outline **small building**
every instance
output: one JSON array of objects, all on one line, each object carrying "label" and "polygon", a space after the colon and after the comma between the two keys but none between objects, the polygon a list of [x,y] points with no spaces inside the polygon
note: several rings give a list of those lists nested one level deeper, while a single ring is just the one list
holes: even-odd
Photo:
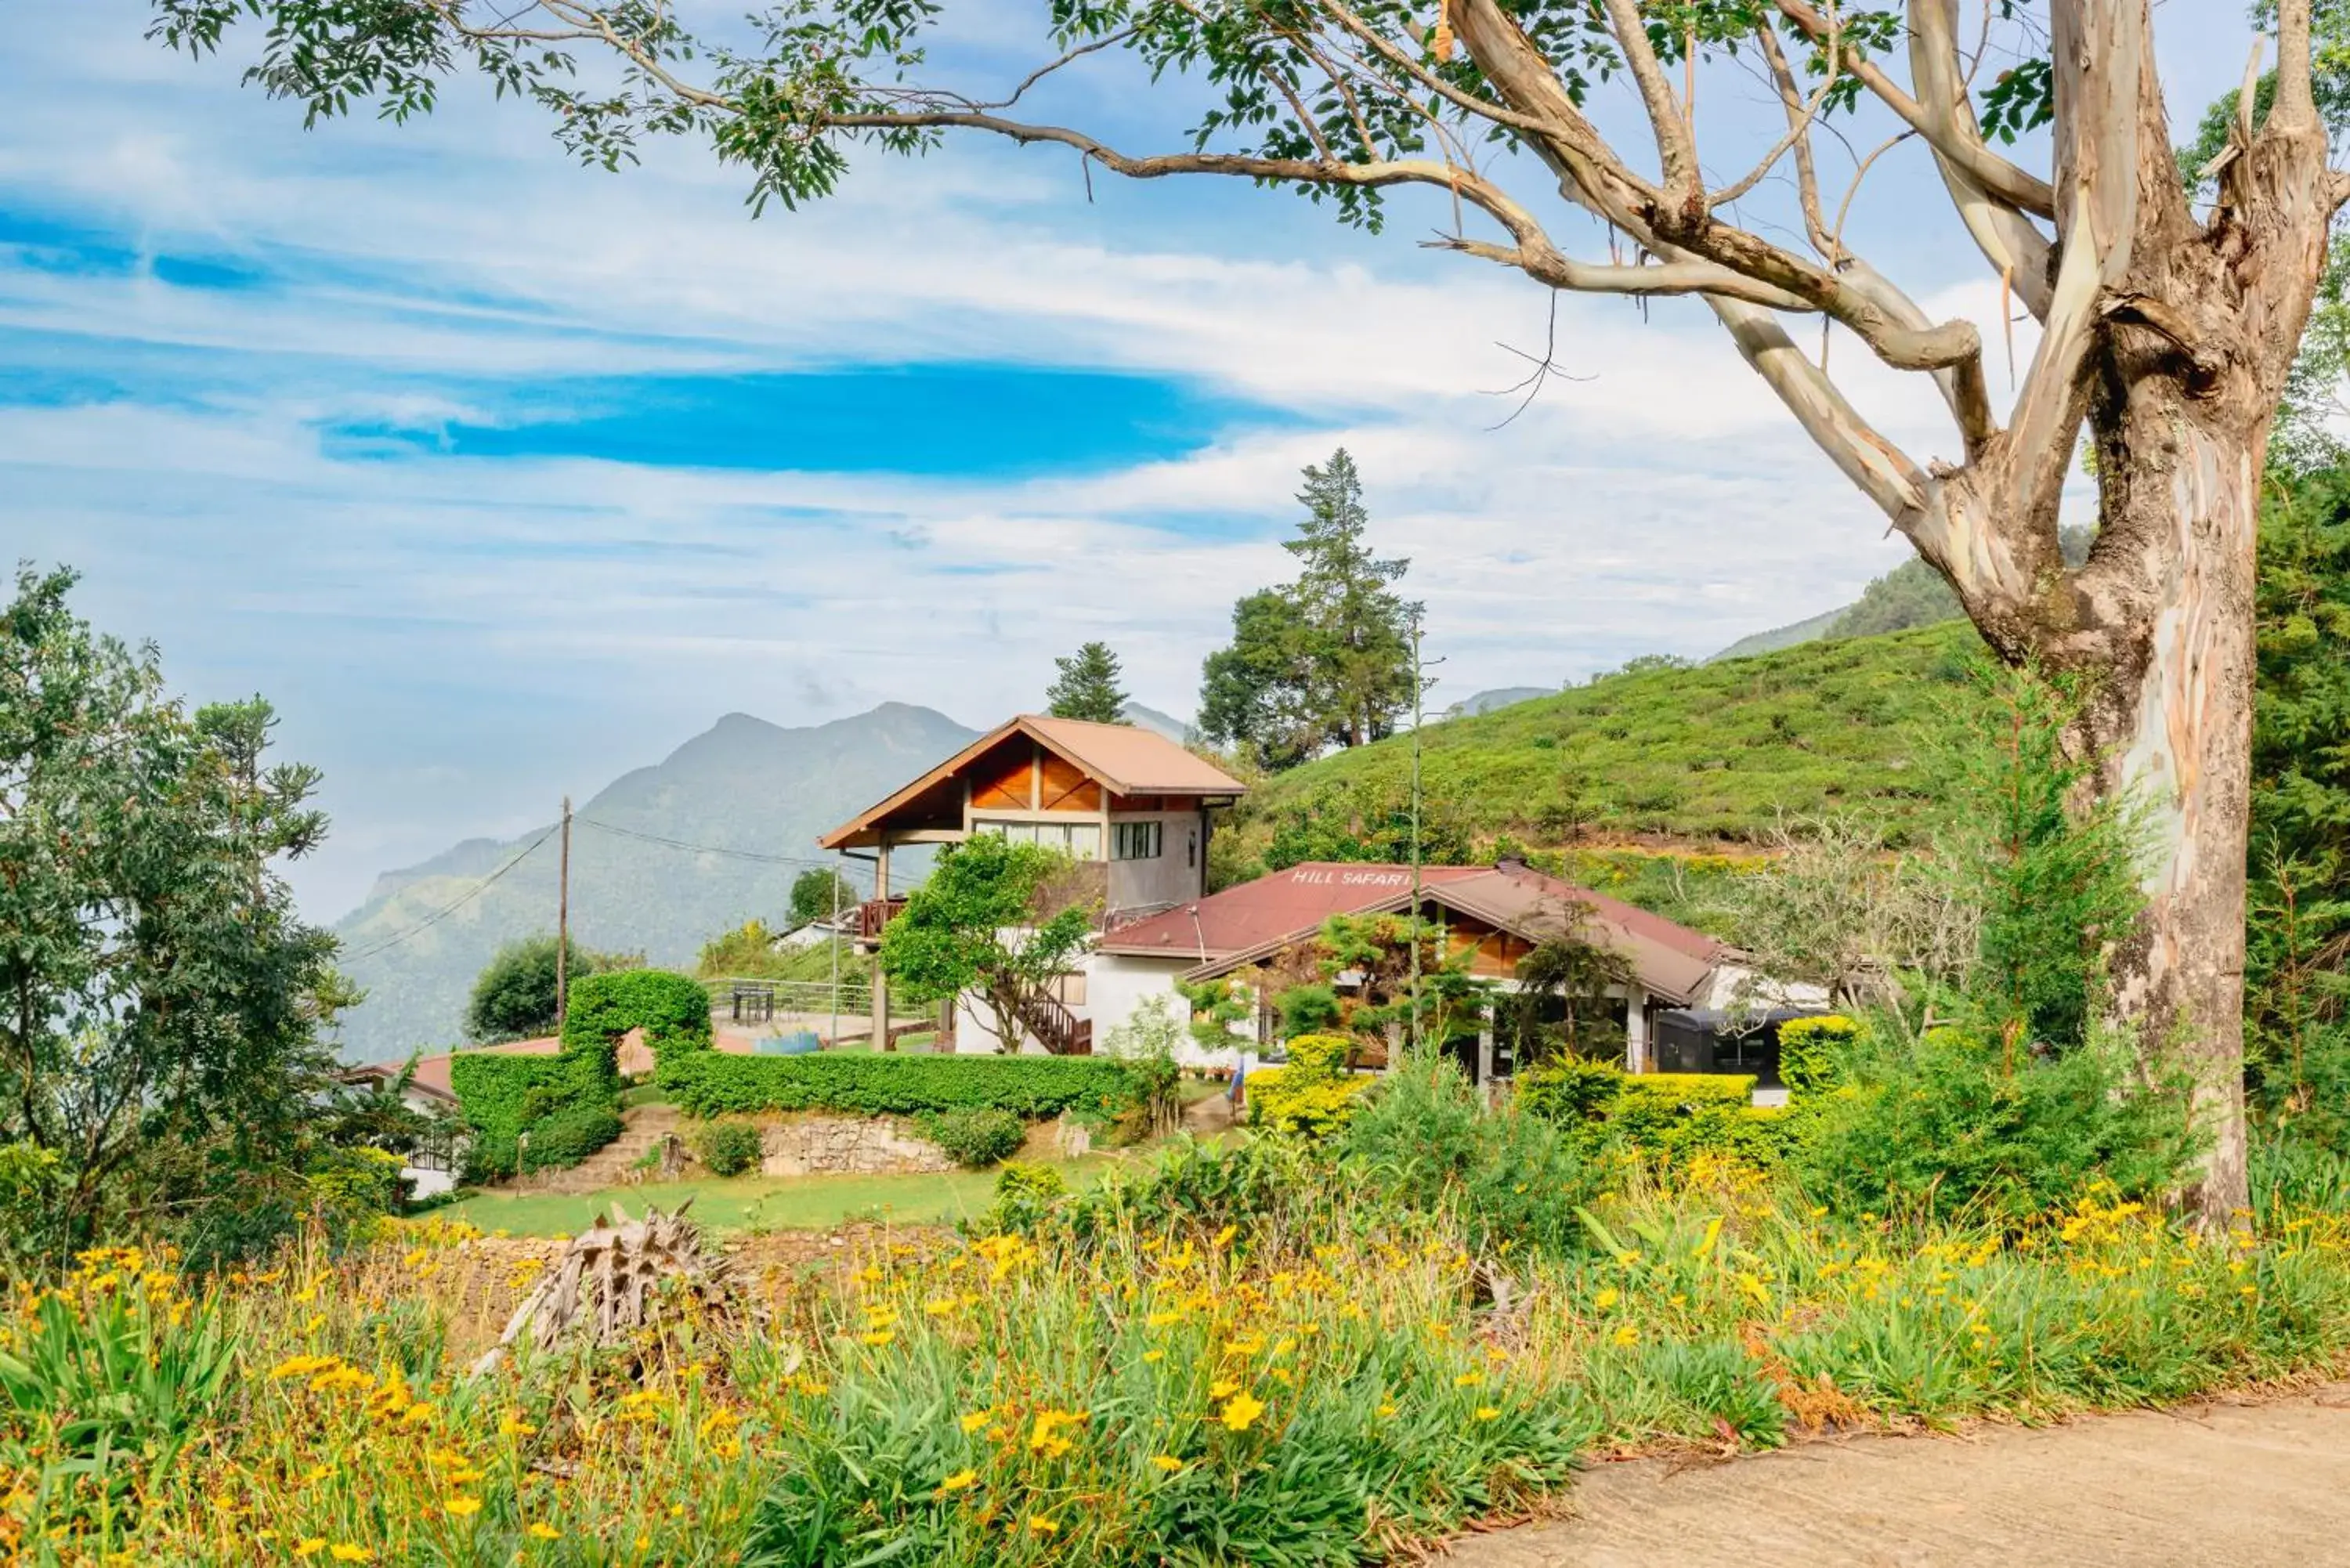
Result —
[{"label": "small building", "polygon": [[[1425,866],[1418,872],[1423,917],[1443,924],[1454,951],[1469,950],[1472,975],[1513,985],[1518,962],[1541,942],[1570,936],[1611,947],[1630,964],[1631,981],[1610,992],[1626,1033],[1628,1063],[1635,1072],[1650,1068],[1655,1020],[1665,1010],[1713,1004],[1746,976],[1737,951],[1710,936],[1509,859],[1492,866]],[[1305,863],[1106,932],[1087,963],[1086,1002],[1098,1032],[1122,1022],[1147,995],[1228,975],[1268,972],[1285,952],[1311,940],[1331,915],[1402,914],[1412,909],[1412,868],[1391,864]],[[1186,1059],[1199,1064],[1232,1062],[1241,1051],[1271,1044],[1270,985],[1261,985],[1256,1035],[1236,1037],[1232,1051],[1216,1053],[1186,1042]],[[1464,1063],[1481,1081],[1510,1070],[1488,1034],[1475,1058]]]},{"label": "small building", "polygon": [[[893,846],[960,843],[975,834],[993,833],[1064,851],[1093,874],[1106,927],[1201,899],[1205,891],[1212,813],[1239,800],[1246,786],[1162,734],[1133,726],[1023,714],[996,728],[817,840],[822,847],[872,862],[876,895],[858,910],[858,938],[870,945],[904,900],[891,896],[890,855]],[[1075,1048],[1076,1025],[1090,1021],[1071,1003],[1075,982],[1036,1012],[1036,1026],[1055,1034],[1055,1049]],[[872,990],[875,1040],[887,1036],[886,984],[877,973]],[[964,1039],[975,1016],[965,1007],[955,1023],[963,1048],[994,1049],[994,1042]]]}]

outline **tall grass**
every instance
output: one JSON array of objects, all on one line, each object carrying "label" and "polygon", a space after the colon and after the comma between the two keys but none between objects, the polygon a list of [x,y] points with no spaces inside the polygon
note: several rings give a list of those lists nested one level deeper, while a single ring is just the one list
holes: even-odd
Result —
[{"label": "tall grass", "polygon": [[[1409,1219],[1340,1191],[1312,1196],[1254,1230],[1121,1218],[1084,1238],[907,1234],[818,1275],[760,1281],[766,1326],[729,1339],[684,1316],[621,1355],[526,1354],[479,1378],[462,1371],[535,1271],[534,1260],[461,1227],[430,1227],[333,1260],[298,1255],[276,1272],[191,1285],[155,1262],[95,1264],[55,1291],[19,1296],[0,1350],[0,1549],[36,1562],[722,1563],[1341,1563],[1376,1559],[1480,1520],[1538,1509],[1591,1454],[1772,1447],[1809,1428],[1950,1423],[1981,1415],[2030,1420],[2338,1369],[2350,1345],[2350,1234],[2339,1211],[2276,1210],[2232,1235],[2205,1241],[2133,1204],[2095,1198],[2021,1232],[1833,1220],[1774,1184],[1723,1168],[1594,1204],[1586,1250],[1505,1264],[1501,1303],[1455,1213]],[[194,1364],[198,1335],[234,1358],[234,1376],[168,1406],[177,1451],[93,1476],[77,1411],[134,1388],[137,1357],[79,1362],[125,1387],[64,1386],[19,1372],[36,1336],[50,1364],[135,1299],[147,1352]]]}]

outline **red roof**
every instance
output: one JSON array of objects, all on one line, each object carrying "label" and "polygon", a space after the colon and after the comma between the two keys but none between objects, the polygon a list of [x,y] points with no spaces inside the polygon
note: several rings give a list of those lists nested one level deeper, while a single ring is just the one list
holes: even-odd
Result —
[{"label": "red roof", "polygon": [[[1263,942],[1315,929],[1330,916],[1378,908],[1409,893],[1411,871],[1407,866],[1308,861],[1110,930],[1099,945],[1111,953],[1215,957],[1252,948]],[[1491,874],[1489,867],[1423,867],[1420,875],[1423,885]]]},{"label": "red roof", "polygon": [[[1410,867],[1383,864],[1306,863],[1112,930],[1099,945],[1107,953],[1192,960],[1191,976],[1204,978],[1306,937],[1332,915],[1409,907]],[[1512,862],[1493,867],[1426,867],[1419,875],[1430,898],[1537,941],[1555,932],[1571,909],[1585,910],[1583,929],[1629,958],[1641,982],[1654,993],[1679,1002],[1690,1001],[1728,950],[1717,940],[1638,908]]]}]

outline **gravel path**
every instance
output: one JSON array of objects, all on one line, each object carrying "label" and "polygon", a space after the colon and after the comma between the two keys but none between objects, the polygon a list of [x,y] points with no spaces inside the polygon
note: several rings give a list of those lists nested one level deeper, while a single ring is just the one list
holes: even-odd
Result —
[{"label": "gravel path", "polygon": [[1575,1518],[1463,1540],[1446,1561],[1456,1568],[2131,1568],[2350,1565],[2350,1385],[2312,1395],[2254,1404],[2213,1404],[2087,1418],[2050,1428],[1981,1428],[1962,1438],[1859,1438],[1718,1463],[1642,1461],[1598,1467],[1577,1480]]}]

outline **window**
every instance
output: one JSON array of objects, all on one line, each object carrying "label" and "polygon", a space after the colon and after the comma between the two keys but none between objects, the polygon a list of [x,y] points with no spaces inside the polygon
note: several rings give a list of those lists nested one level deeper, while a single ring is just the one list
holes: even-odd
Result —
[{"label": "window", "polygon": [[1199,842],[1198,829],[1194,828],[1187,832],[1186,853],[1186,868],[1196,868]]},{"label": "window", "polygon": [[972,832],[1000,835],[1014,842],[1035,844],[1069,855],[1081,861],[1098,860],[1100,850],[1099,826],[1095,823],[1047,823],[977,819],[972,824]]},{"label": "window", "polygon": [[1162,823],[1156,821],[1137,821],[1113,824],[1113,857],[1119,860],[1156,859],[1162,853]]}]

